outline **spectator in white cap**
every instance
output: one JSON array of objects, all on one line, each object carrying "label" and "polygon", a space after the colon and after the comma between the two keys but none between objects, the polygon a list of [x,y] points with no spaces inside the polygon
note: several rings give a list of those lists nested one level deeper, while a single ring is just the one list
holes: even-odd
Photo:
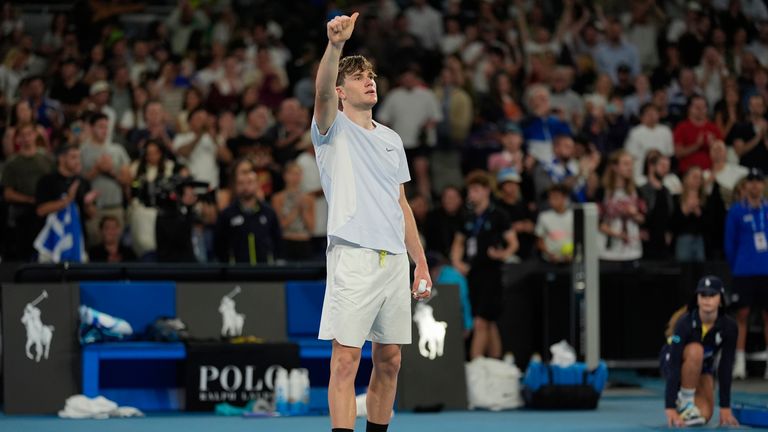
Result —
[{"label": "spectator in white cap", "polygon": [[505,168],[498,173],[496,179],[498,192],[497,199],[497,206],[508,214],[510,218],[511,226],[517,235],[519,244],[517,255],[520,259],[525,260],[531,257],[536,240],[534,233],[535,225],[535,216],[529,207],[521,192],[521,188],[522,176],[513,168]]},{"label": "spectator in white cap", "polygon": [[106,115],[108,120],[108,131],[107,136],[110,141],[113,136],[116,120],[116,112],[110,105],[110,87],[108,81],[97,81],[91,84],[89,93],[90,97],[88,107],[92,111]]}]

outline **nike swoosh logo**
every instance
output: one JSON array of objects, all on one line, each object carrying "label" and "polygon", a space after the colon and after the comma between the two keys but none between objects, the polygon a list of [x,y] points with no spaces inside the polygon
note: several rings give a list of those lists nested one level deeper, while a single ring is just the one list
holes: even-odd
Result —
[{"label": "nike swoosh logo", "polygon": [[386,148],[386,151],[389,152],[394,151],[394,148]]}]

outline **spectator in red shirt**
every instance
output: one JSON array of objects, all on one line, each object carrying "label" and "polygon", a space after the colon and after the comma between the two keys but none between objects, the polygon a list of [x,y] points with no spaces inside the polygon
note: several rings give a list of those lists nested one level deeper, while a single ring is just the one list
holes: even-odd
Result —
[{"label": "spectator in red shirt", "polygon": [[685,174],[691,166],[697,166],[703,169],[708,169],[712,166],[709,154],[709,146],[716,140],[722,139],[722,134],[718,127],[707,118],[707,101],[699,95],[691,97],[688,108],[688,118],[677,125],[674,131],[674,137],[675,155],[679,162],[678,171]]}]

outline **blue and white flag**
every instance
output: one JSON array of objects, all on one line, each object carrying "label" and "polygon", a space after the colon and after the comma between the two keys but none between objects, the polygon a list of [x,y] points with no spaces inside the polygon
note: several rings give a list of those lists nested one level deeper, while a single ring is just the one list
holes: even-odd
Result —
[{"label": "blue and white flag", "polygon": [[63,209],[48,215],[44,226],[35,240],[34,246],[39,255],[38,261],[48,263],[73,262],[85,262],[87,258],[84,247],[84,242],[79,211],[77,204],[73,202]]}]

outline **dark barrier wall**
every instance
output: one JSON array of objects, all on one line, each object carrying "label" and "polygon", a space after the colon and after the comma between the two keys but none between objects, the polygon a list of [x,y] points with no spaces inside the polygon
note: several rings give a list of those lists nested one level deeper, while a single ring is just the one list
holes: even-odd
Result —
[{"label": "dark barrier wall", "polygon": [[[696,265],[682,265],[672,262],[641,262],[638,266],[601,262],[601,356],[609,361],[642,360],[655,359],[663,339],[663,330],[671,314],[690,299],[697,279],[707,271],[730,280],[727,265],[722,262],[703,263]],[[570,337],[570,266],[559,267],[538,263],[526,263],[505,266],[505,309],[500,324],[505,351],[514,353],[519,367],[525,367],[532,353],[538,352],[547,357],[549,345]],[[322,264],[280,266],[164,265],[25,265],[16,272],[16,282],[57,282],[77,280],[165,280],[199,282],[245,281],[260,282],[295,280],[324,280],[326,271]],[[222,298],[217,294],[217,305]]]},{"label": "dark barrier wall", "polygon": [[[655,359],[664,340],[664,331],[672,313],[690,301],[698,278],[705,274],[715,274],[725,279],[727,286],[730,279],[727,266],[722,263],[707,263],[683,265],[656,263],[643,263],[639,266],[601,262],[600,292],[601,306],[601,356],[605,359],[631,364]],[[518,366],[525,368],[532,353],[539,353],[546,359],[549,355],[549,346],[561,340],[570,338],[572,325],[570,303],[571,278],[570,268],[535,263],[506,266],[505,271],[504,313],[499,324],[505,350],[514,353]]]},{"label": "dark barrier wall", "polygon": [[3,351],[5,412],[9,414],[52,414],[63,408],[67,397],[79,393],[80,348],[76,335],[78,327],[77,309],[79,305],[79,291],[76,284],[57,284],[27,285],[6,284],[2,287]]},{"label": "dark barrier wall", "polygon": [[413,302],[412,311],[412,344],[402,347],[402,363],[398,385],[397,403],[400,410],[433,409],[466,410],[467,406],[466,383],[464,377],[464,362],[465,356],[461,307],[458,286],[434,286],[432,299],[428,303],[420,302]]},{"label": "dark barrier wall", "polygon": [[176,287],[177,316],[187,325],[191,339],[218,339],[237,336],[256,336],[272,342],[286,341],[285,292],[284,283],[221,282],[219,283],[179,283]]}]

